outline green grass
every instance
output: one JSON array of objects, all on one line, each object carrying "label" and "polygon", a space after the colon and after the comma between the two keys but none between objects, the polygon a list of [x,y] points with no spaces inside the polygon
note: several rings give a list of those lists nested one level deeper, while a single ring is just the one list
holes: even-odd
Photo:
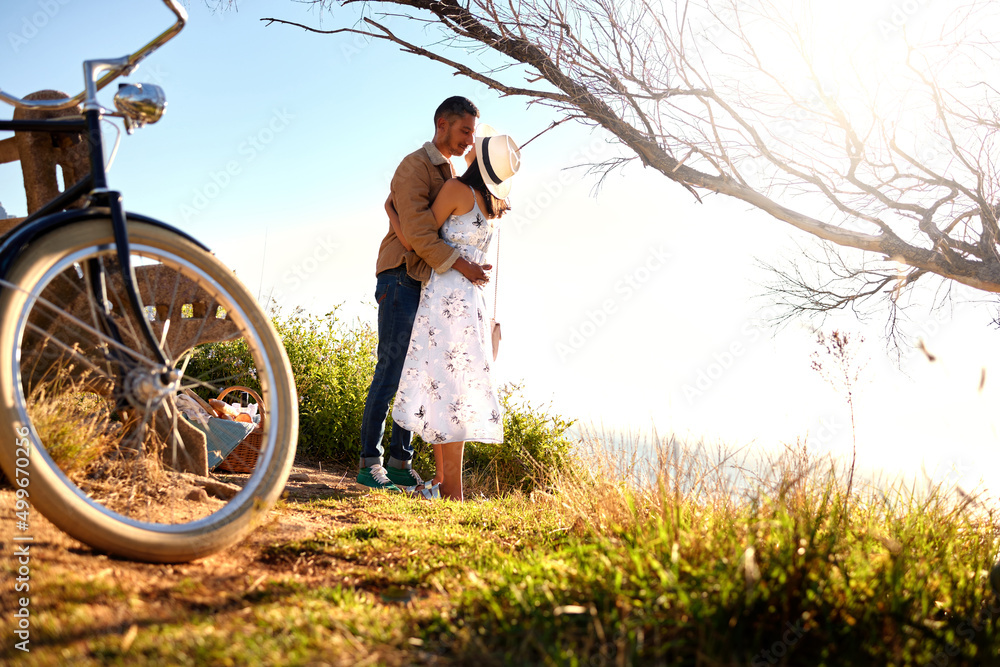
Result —
[{"label": "green grass", "polygon": [[[84,664],[352,664],[369,658],[376,664],[578,665],[689,664],[722,665],[975,665],[1000,663],[999,606],[988,581],[998,546],[996,518],[977,499],[936,487],[919,491],[901,484],[863,487],[848,499],[844,475],[798,457],[783,457],[767,475],[749,475],[734,485],[733,468],[669,444],[658,449],[658,475],[650,475],[638,459],[604,460],[594,472],[564,476],[547,490],[464,503],[430,503],[378,494],[343,500],[320,499],[301,508],[331,517],[330,526],[305,539],[272,542],[254,557],[264,572],[257,580],[203,590],[203,576],[180,576],[153,601],[136,602],[136,594],[67,574],[34,580],[38,634],[28,663],[70,662]],[[108,629],[87,621],[85,609],[132,605],[128,623]],[[123,643],[129,622],[138,626],[132,641]],[[332,516],[352,517],[356,524],[333,523]]]},{"label": "green grass", "polygon": [[[854,481],[851,494],[848,472],[797,447],[766,461],[747,461],[745,453],[658,440],[642,455],[639,443],[587,432],[574,439],[570,421],[525,401],[516,385],[503,391],[505,444],[469,443],[466,459],[467,503],[431,503],[380,494],[279,502],[274,515],[302,512],[326,527],[294,540],[276,538],[260,548],[237,548],[186,568],[115,562],[90,554],[79,569],[34,557],[31,584],[32,652],[25,655],[0,641],[0,663],[15,657],[24,664],[113,664],[242,665],[246,664],[647,665],[1000,665],[999,601],[989,585],[1000,544],[992,500],[945,487]],[[344,327],[334,312],[318,318],[298,311],[273,318],[293,365],[300,402],[300,454],[309,460],[356,462],[364,399],[374,366],[375,333],[367,326]],[[189,370],[225,364],[234,377],[250,368],[245,343],[238,341],[203,347]],[[74,443],[92,441],[84,420],[59,417],[56,404],[47,423],[65,435],[65,456],[85,465],[88,451]],[[416,468],[430,476],[430,448],[417,443]],[[14,618],[0,615],[0,637],[13,638]],[[17,566],[12,558],[1,560],[3,575],[11,582]],[[220,574],[213,569],[230,557],[242,563]],[[78,405],[71,414],[90,415],[94,406]],[[251,373],[233,383],[255,386]]]}]

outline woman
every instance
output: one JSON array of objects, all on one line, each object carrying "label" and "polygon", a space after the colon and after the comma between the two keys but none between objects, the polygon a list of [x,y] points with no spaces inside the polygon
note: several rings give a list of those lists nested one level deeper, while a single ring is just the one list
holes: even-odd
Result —
[{"label": "woman", "polygon": [[[435,274],[424,284],[392,413],[395,422],[433,445],[436,471],[430,487],[439,486],[441,496],[463,501],[462,468],[466,440],[494,443],[503,442],[503,418],[491,373],[492,345],[482,283],[474,284],[454,269]],[[495,228],[495,221],[510,208],[505,200],[510,188],[510,178],[518,170],[520,157],[516,144],[506,135],[497,135],[486,125],[478,131],[471,164],[464,174],[445,183],[431,207],[443,239],[455,247],[466,260],[483,265]],[[398,219],[390,204],[386,206],[392,224],[402,240]]]}]

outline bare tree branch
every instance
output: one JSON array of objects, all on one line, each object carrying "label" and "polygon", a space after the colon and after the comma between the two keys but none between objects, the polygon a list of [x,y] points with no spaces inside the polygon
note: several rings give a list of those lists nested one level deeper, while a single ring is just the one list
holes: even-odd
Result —
[{"label": "bare tree branch", "polygon": [[[705,190],[736,198],[831,245],[866,252],[873,260],[849,263],[837,251],[811,259],[828,268],[826,277],[807,276],[797,268],[777,271],[786,286],[774,294],[799,312],[827,312],[872,300],[887,304],[894,324],[900,295],[928,274],[991,293],[1000,293],[1000,180],[995,160],[1000,122],[997,85],[983,79],[982,63],[1000,60],[1000,41],[992,37],[1000,23],[1000,10],[992,3],[975,0],[951,13],[933,42],[903,45],[898,70],[848,94],[823,68],[804,3],[778,7],[769,0],[638,0],[626,3],[601,0],[305,0],[325,12],[358,2],[364,9],[394,7],[406,20],[438,26],[439,42],[417,45],[367,16],[365,27],[322,31],[281,19],[261,19],[326,33],[354,33],[398,44],[403,50],[440,63],[505,95],[523,96],[554,109],[558,116],[604,129],[646,165],[696,194]],[[461,63],[462,55],[487,48],[506,64],[488,71]],[[875,74],[870,59],[839,71],[860,81]],[[627,157],[593,166],[604,176]],[[950,72],[976,72],[972,86]],[[780,61],[772,53],[777,42],[787,45]]]},{"label": "bare tree branch", "polygon": [[480,82],[505,95],[517,95],[563,102],[570,101],[566,96],[548,92],[507,86],[494,79],[479,73],[466,66],[419,47],[397,37],[386,27],[369,18],[363,19],[366,23],[380,30],[382,34],[350,28],[344,28],[332,30],[321,30],[295,22],[272,18],[261,18],[269,25],[276,23],[299,27],[311,32],[322,34],[355,33],[376,39],[387,40],[403,46],[403,51],[428,58],[452,67],[458,73]]}]

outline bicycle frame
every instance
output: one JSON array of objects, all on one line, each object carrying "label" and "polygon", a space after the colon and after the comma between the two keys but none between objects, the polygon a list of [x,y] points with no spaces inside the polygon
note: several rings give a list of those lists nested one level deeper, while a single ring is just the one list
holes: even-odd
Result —
[{"label": "bicycle frame", "polygon": [[[129,74],[144,58],[178,34],[187,22],[186,11],[174,0],[163,0],[177,18],[172,26],[131,55],[115,59],[89,60],[84,63],[85,87],[81,93],[71,98],[51,100],[24,100],[0,91],[0,100],[20,108],[33,109],[67,109],[82,103],[83,113],[81,118],[28,120],[0,120],[0,131],[65,133],[84,134],[89,151],[90,173],[32,214],[0,241],[0,279],[4,278],[11,262],[24,245],[40,235],[79,218],[79,212],[67,211],[67,215],[56,215],[82,196],[87,195],[86,209],[106,209],[111,219],[117,255],[129,305],[146,341],[160,364],[166,367],[167,359],[151,328],[139,296],[130,256],[126,214],[120,192],[108,189],[100,122],[105,115],[118,116],[105,110],[97,100],[97,92],[118,76]],[[90,273],[93,277],[91,287],[97,303],[107,304],[103,267],[95,260]],[[109,308],[105,307],[103,315],[107,334],[117,341],[121,340]],[[156,224],[193,239],[164,223],[152,221]]]},{"label": "bicycle frame", "polygon": [[[108,188],[100,121],[109,115],[124,119],[126,132],[159,119],[165,104],[158,86],[130,85],[115,92],[115,114],[102,108],[95,97],[100,89],[180,31],[186,17],[177,0],[162,0],[179,19],[169,29],[130,57],[85,62],[85,92],[56,100],[22,100],[0,91],[0,100],[24,109],[62,109],[71,116],[0,121],[0,129],[20,133],[19,149],[45,148],[51,136],[63,147],[68,132],[88,142],[76,145],[70,164],[77,182],[45,204],[32,193],[27,197],[38,210],[0,239],[0,433],[12,434],[32,452],[0,444],[0,469],[9,479],[24,478],[30,465],[31,490],[18,495],[63,531],[100,551],[149,562],[186,562],[225,548],[239,540],[280,497],[294,460],[299,418],[295,385],[284,344],[257,299],[225,264],[192,237],[160,222],[124,211],[121,194]],[[259,385],[258,404],[267,406],[268,420],[258,425],[257,463],[237,492],[208,503],[192,496],[188,487],[209,474],[208,462],[243,435],[230,429],[216,433],[205,420],[184,416],[180,395],[199,387],[218,392],[245,374]],[[242,340],[250,363],[237,362],[214,343]],[[40,159],[25,152],[28,166]]]},{"label": "bicycle frame", "polygon": [[[119,59],[104,61],[88,61],[84,63],[85,71],[85,89],[74,97],[61,100],[23,100],[0,90],[0,100],[16,107],[32,109],[60,109],[71,108],[83,103],[86,110],[88,104],[97,105],[96,93],[117,77],[130,74],[141,61],[179,33],[187,22],[187,13],[177,0],[161,0],[175,14],[176,20],[173,25],[134,53]],[[90,65],[102,62],[108,66],[99,70],[105,72],[99,80],[95,75],[96,71],[90,69]]]}]

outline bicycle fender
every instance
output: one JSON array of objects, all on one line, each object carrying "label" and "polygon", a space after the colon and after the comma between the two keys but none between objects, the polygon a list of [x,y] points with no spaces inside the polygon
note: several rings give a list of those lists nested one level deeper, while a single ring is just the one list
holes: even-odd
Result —
[{"label": "bicycle fender", "polygon": [[[27,224],[15,228],[0,238],[0,279],[6,278],[13,262],[26,246],[44,235],[73,223],[98,218],[111,218],[110,208],[105,207],[68,210],[44,217]],[[188,240],[207,252],[211,252],[209,248],[185,232],[164,222],[139,214],[126,212],[126,220],[131,221],[138,221],[168,230]]]}]

